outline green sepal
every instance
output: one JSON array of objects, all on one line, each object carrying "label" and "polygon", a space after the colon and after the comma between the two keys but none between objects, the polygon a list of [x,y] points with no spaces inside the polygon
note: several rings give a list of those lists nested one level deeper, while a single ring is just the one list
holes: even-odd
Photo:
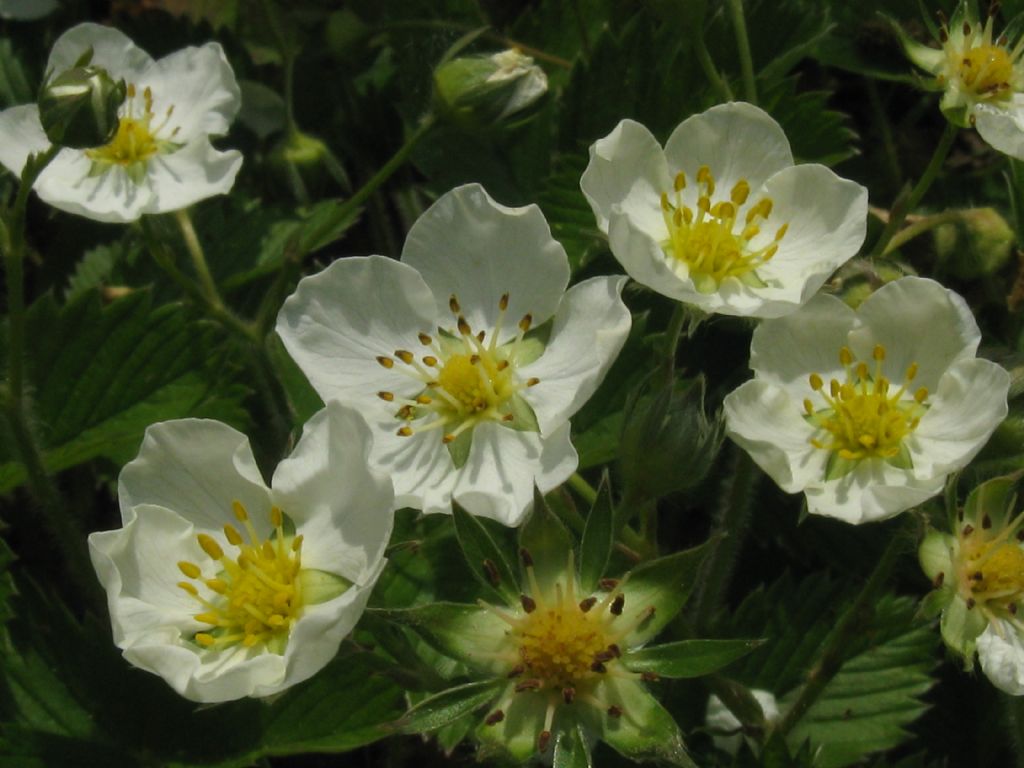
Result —
[{"label": "green sepal", "polygon": [[[916,66],[934,75],[939,72],[945,59],[945,54],[943,50],[922,44],[907,35],[900,23],[883,12],[878,15],[885,20],[897,36],[907,58]],[[933,84],[930,89],[937,89],[941,86]]]},{"label": "green sepal", "polygon": [[906,444],[902,443],[896,456],[886,458],[886,462],[892,466],[899,469],[911,469],[913,465],[911,454]]},{"label": "green sepal", "polygon": [[[453,503],[453,519],[456,537],[462,552],[470,569],[481,584],[489,591],[500,597],[506,604],[514,605],[520,592],[518,580],[507,559],[480,520],[466,511],[458,503]],[[496,577],[496,583],[491,581]]]},{"label": "green sepal", "polygon": [[519,536],[519,547],[527,551],[533,562],[534,572],[540,587],[546,594],[552,591],[556,582],[563,581],[569,561],[569,554],[573,549],[573,541],[567,529],[550,508],[541,492],[535,487],[533,508],[529,517],[520,529]]},{"label": "green sepal", "polygon": [[518,431],[531,432],[539,432],[540,428],[537,418],[532,408],[520,394],[516,393],[511,396],[507,402],[508,406],[508,411],[513,417],[511,421],[506,422],[502,422],[503,425]]},{"label": "green sepal", "polygon": [[846,459],[839,456],[838,452],[833,452],[829,458],[826,465],[825,480],[830,481],[838,479],[844,476],[854,470],[858,464],[857,460]]},{"label": "green sepal", "polygon": [[697,572],[706,557],[717,544],[719,537],[715,537],[699,546],[640,564],[626,576],[623,591],[625,596],[624,617],[630,619],[654,607],[654,614],[633,630],[625,640],[626,647],[634,647],[645,644],[679,613],[693,588]]},{"label": "green sepal", "polygon": [[524,763],[537,755],[537,739],[543,728],[548,698],[546,693],[533,692],[513,693],[513,683],[509,683],[496,706],[503,707],[504,718],[490,726],[483,722],[476,729],[475,734],[480,746],[476,755],[478,763],[491,765],[507,763],[509,759],[517,763]]},{"label": "green sepal", "polygon": [[695,274],[691,272],[690,278],[693,283],[695,288],[699,293],[707,295],[718,292],[719,284],[715,279],[705,274]]},{"label": "green sepal", "polygon": [[517,367],[526,366],[540,358],[548,344],[554,320],[552,318],[527,332],[517,348],[515,362]]},{"label": "green sepal", "polygon": [[487,672],[493,671],[493,655],[507,646],[507,624],[484,607],[446,602],[436,602],[405,609],[369,609],[372,614],[408,627],[417,633],[431,646],[441,653],[460,661],[475,669]]},{"label": "green sepal", "polygon": [[950,534],[935,530],[929,530],[923,539],[918,550],[918,560],[926,576],[934,583],[939,577],[939,573],[943,574],[942,579],[955,577],[954,567],[951,553],[957,545],[957,539]]},{"label": "green sepal", "polygon": [[664,678],[690,678],[699,677],[715,672],[759,647],[765,641],[758,639],[690,639],[640,649],[626,654],[622,661],[628,669],[635,672],[652,672]]},{"label": "green sepal", "polygon": [[976,640],[988,626],[988,622],[977,608],[968,608],[966,602],[960,597],[953,599],[942,614],[940,629],[943,640],[950,649],[963,656],[966,668],[970,670],[973,666]]},{"label": "green sepal", "polygon": [[1024,472],[1020,471],[1011,474],[994,478],[980,484],[969,493],[964,509],[964,520],[976,527],[983,525],[982,521],[987,516],[993,529],[1000,530],[1010,521],[1016,486]]},{"label": "green sepal", "polygon": [[446,447],[452,460],[454,467],[458,469],[464,466],[468,460],[471,449],[473,429],[468,428],[456,437],[456,439],[446,444]]},{"label": "green sepal", "polygon": [[590,751],[587,745],[587,741],[579,725],[573,722],[569,727],[562,727],[555,737],[552,768],[591,768],[592,763]]},{"label": "green sepal", "polygon": [[930,591],[922,600],[917,611],[921,617],[928,620],[933,619],[949,607],[956,595],[955,591],[951,588],[943,588]]},{"label": "green sepal", "polygon": [[320,604],[336,598],[345,592],[352,586],[352,582],[336,574],[316,569],[301,569],[298,576],[301,590],[303,604],[310,605]]},{"label": "green sepal", "polygon": [[502,678],[479,682],[469,683],[442,691],[420,702],[413,707],[402,717],[389,726],[397,732],[407,734],[423,733],[441,728],[466,716],[493,700],[507,683]]},{"label": "green sepal", "polygon": [[738,278],[741,283],[750,287],[757,288],[765,288],[769,286],[757,275],[756,271],[752,270],[741,274]]},{"label": "green sepal", "polygon": [[579,581],[581,589],[584,593],[592,592],[605,572],[614,545],[614,506],[611,499],[610,480],[606,470],[599,485],[597,497],[587,517],[581,540],[579,568]]},{"label": "green sepal", "polygon": [[615,718],[604,714],[604,725],[599,736],[620,754],[632,760],[658,760],[687,768],[697,768],[686,751],[682,733],[673,718],[651,694],[637,680],[604,680],[597,687],[595,692],[602,700],[619,707],[624,713],[622,717]]}]

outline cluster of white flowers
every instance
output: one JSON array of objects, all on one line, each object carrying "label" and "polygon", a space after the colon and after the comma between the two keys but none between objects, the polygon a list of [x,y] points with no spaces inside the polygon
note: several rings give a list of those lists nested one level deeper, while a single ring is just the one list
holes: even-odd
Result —
[{"label": "cluster of white flowers", "polygon": [[[327,407],[306,424],[300,441],[266,487],[244,436],[217,421],[187,420],[154,424],[118,482],[123,528],[90,536],[93,562],[108,595],[115,640],[132,663],[163,676],[182,696],[205,702],[274,694],[324,667],[357,620],[380,573],[396,507],[450,514],[453,504],[514,527],[529,511],[535,487],[545,493],[566,481],[578,467],[569,421],[597,389],[628,336],[632,317],[621,296],[626,276],[600,276],[569,286],[570,264],[538,207],[505,208],[478,185],[465,185],[440,197],[410,228],[400,261],[377,255],[341,259],[302,281],[280,311],[276,331]],[[580,186],[613,253],[630,277],[653,291],[706,312],[763,319],[753,334],[750,363],[755,377],[725,398],[727,432],[784,491],[805,493],[809,511],[856,523],[892,516],[939,493],[949,475],[970,462],[1006,414],[1009,376],[1000,366],[975,357],[981,334],[964,300],[933,281],[908,277],[883,286],[856,309],[818,291],[833,272],[861,249],[866,233],[867,191],[818,164],[796,165],[782,129],[767,113],[749,104],[730,102],[684,120],[663,148],[645,127],[627,119],[594,145]],[[57,208],[103,221],[122,222],[178,209],[231,189],[242,161],[239,152],[214,150],[209,138],[225,134],[240,105],[239,89],[221,48],[215,42],[154,61],[117,30],[85,23],[60,36],[50,56],[47,78],[69,69],[90,49],[93,63],[127,84],[117,132],[103,147],[61,150],[34,184],[39,197]],[[978,39],[963,26],[934,65],[995,147],[998,124],[1018,121],[1016,51],[999,72],[1012,91],[991,91],[964,69],[978,46],[993,48],[989,24]],[[0,113],[0,163],[19,174],[30,154],[49,148],[36,106],[18,106]],[[959,55],[955,73],[941,69]]]}]

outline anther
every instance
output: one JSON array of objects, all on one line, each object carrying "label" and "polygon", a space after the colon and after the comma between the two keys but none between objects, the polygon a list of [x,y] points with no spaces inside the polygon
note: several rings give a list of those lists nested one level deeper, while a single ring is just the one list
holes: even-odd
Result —
[{"label": "anther", "polygon": [[215,560],[220,560],[224,555],[223,551],[216,541],[206,533],[197,534],[197,540],[200,546],[208,556]]},{"label": "anther", "polygon": [[421,405],[428,405],[432,403],[432,398],[424,394],[422,394],[415,398],[416,402]]},{"label": "anther", "polygon": [[968,610],[970,610],[974,608],[976,604],[976,601],[972,598],[968,598],[966,602],[966,606]]},{"label": "anther", "polygon": [[245,508],[240,501],[235,500],[232,503],[233,514],[239,522],[245,522],[248,518],[248,514]]},{"label": "anther", "polygon": [[199,578],[201,574],[201,570],[196,564],[186,561],[179,561],[177,565],[182,573],[186,576],[193,579]]},{"label": "anther", "polygon": [[525,666],[521,664],[515,666],[507,675],[508,679],[512,679],[521,675],[525,672]]},{"label": "anther", "polygon": [[522,562],[525,567],[532,567],[534,563],[532,556],[528,550],[524,547],[525,548],[520,548],[519,553]]},{"label": "anther", "polygon": [[538,752],[543,753],[547,750],[551,737],[551,732],[547,730],[542,730],[538,737],[537,744]]},{"label": "anther", "polygon": [[969,22],[965,21],[962,28],[964,36],[971,35],[971,27]]},{"label": "anther", "polygon": [[586,613],[590,611],[597,602],[597,598],[594,596],[590,596],[581,601],[578,606],[581,612]]},{"label": "anther", "polygon": [[451,311],[456,314],[460,312],[461,310],[459,303],[455,294],[451,294],[449,301],[449,306]]},{"label": "anther", "polygon": [[674,180],[674,188],[677,193],[686,187],[686,178],[684,172],[680,171],[676,176]]},{"label": "anther", "polygon": [[407,426],[402,426],[397,430],[396,435],[403,437],[409,437],[413,435],[412,429]]},{"label": "anther", "polygon": [[613,658],[620,658],[622,654],[620,647],[616,643],[611,643],[606,650],[611,653]]},{"label": "anther", "polygon": [[851,350],[848,347],[844,346],[840,349],[839,355],[840,363],[845,367],[851,365],[853,358]]},{"label": "anther", "polygon": [[735,184],[731,191],[730,200],[737,206],[744,204],[749,196],[750,188],[749,183],[744,179],[742,179]]},{"label": "anther", "polygon": [[502,421],[507,422],[512,422],[514,419],[514,414],[510,413],[509,413],[502,416]]},{"label": "anther", "polygon": [[967,523],[962,530],[962,536],[967,537],[971,535],[975,530],[973,526]]},{"label": "anther", "polygon": [[377,394],[379,398],[385,401],[390,402],[394,401],[394,395],[392,392],[384,391],[379,391]]},{"label": "anther", "polygon": [[1016,615],[1018,610],[1017,604],[1014,602],[1012,602],[1007,605],[1008,612],[1012,615]]},{"label": "anther", "polygon": [[464,317],[460,315],[457,319],[457,325],[459,332],[465,335],[471,335],[471,328],[467,321]]},{"label": "anther", "polygon": [[541,686],[541,681],[535,678],[531,678],[520,682],[515,685],[514,690],[517,693],[533,690],[538,690]]},{"label": "anther", "polygon": [[945,576],[944,572],[939,572],[936,576],[933,581],[933,588],[937,589],[941,587],[944,582]]},{"label": "anther", "polygon": [[384,356],[377,356],[376,359],[379,364],[385,368],[389,369],[393,368],[394,362],[391,358]]},{"label": "anther", "polygon": [[436,367],[438,361],[436,357],[432,356],[426,356],[421,359],[425,365],[429,367]]},{"label": "anther", "polygon": [[625,598],[624,594],[619,593],[613,600],[609,608],[609,610],[612,614],[617,616],[622,614],[624,606]]},{"label": "anther", "polygon": [[590,670],[597,673],[605,673],[607,670],[606,666],[600,661],[594,661],[590,666]]},{"label": "anther", "polygon": [[575,698],[576,693],[575,688],[571,687],[562,688],[562,694],[563,700],[565,704],[572,704]]},{"label": "anther", "polygon": [[876,344],[873,350],[872,357],[877,361],[881,361],[885,359],[885,351],[884,347],[880,344]]},{"label": "anther", "polygon": [[986,530],[992,528],[992,521],[989,515],[985,514],[982,519],[982,528]]},{"label": "anther", "polygon": [[485,331],[481,330],[477,335],[476,337],[479,342],[484,342],[486,335]]},{"label": "anther", "polygon": [[523,594],[520,597],[520,601],[523,608],[526,613],[532,613],[536,608],[536,603],[534,599],[527,595]]},{"label": "anther", "polygon": [[914,397],[915,401],[919,403],[923,403],[927,398],[929,393],[927,387],[921,387],[915,392]]},{"label": "anther", "polygon": [[811,387],[814,391],[820,391],[823,387],[823,381],[820,375],[816,373],[812,373],[809,377],[809,383]]},{"label": "anther", "polygon": [[615,589],[619,583],[617,579],[609,578],[604,578],[598,581],[599,588],[603,591],[611,591]]},{"label": "anther", "polygon": [[979,581],[979,582],[984,580],[984,575],[982,571],[977,571],[970,575],[970,579],[975,581]]},{"label": "anther", "polygon": [[672,207],[670,203],[668,198],[667,193],[662,192],[661,195],[660,202],[662,210],[666,212],[670,211]]},{"label": "anther", "polygon": [[195,586],[187,582],[178,582],[177,586],[190,595],[194,597],[198,597],[198,591]]},{"label": "anther", "polygon": [[618,719],[624,714],[622,708],[617,705],[613,705],[608,707],[607,714],[611,717]]},{"label": "anther", "polygon": [[442,443],[446,445],[452,443],[456,439],[456,435],[451,433],[447,433],[442,438]]},{"label": "anther", "polygon": [[394,353],[396,357],[400,359],[404,364],[410,364],[414,361],[414,357],[410,351],[404,350],[396,350]]},{"label": "anther", "polygon": [[482,562],[482,567],[487,579],[491,586],[497,588],[500,584],[500,575],[495,563],[491,559],[485,558]]},{"label": "anther", "polygon": [[199,644],[205,647],[209,647],[215,644],[215,640],[213,636],[207,633],[198,633],[194,636],[194,640]]},{"label": "anther", "polygon": [[224,534],[230,544],[237,547],[241,544],[243,540],[241,535],[231,524],[225,524],[223,527]]},{"label": "anther", "polygon": [[647,671],[641,673],[641,679],[646,682],[657,682],[660,680],[660,676],[656,673]]},{"label": "anther", "polygon": [[501,722],[505,716],[503,711],[499,709],[489,714],[485,719],[485,725],[489,726],[493,726]]},{"label": "anther", "polygon": [[518,326],[523,333],[527,332],[530,328],[532,324],[533,319],[531,314],[525,314],[519,323]]},{"label": "anther", "polygon": [[499,300],[499,310],[503,311],[507,310],[509,302],[509,293],[504,293]]},{"label": "anther", "polygon": [[531,387],[535,386],[540,383],[540,379],[535,377],[530,377],[526,382],[526,387]]}]

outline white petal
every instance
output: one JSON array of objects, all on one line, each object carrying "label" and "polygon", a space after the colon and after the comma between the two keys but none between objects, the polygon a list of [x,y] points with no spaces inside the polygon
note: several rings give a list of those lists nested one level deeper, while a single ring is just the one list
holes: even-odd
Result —
[{"label": "white petal", "polygon": [[233,521],[232,503],[237,500],[245,506],[258,530],[269,530],[268,515],[271,503],[269,491],[264,484],[254,459],[246,436],[221,422],[198,419],[183,419],[154,424],[147,429],[138,457],[127,464],[120,474],[118,492],[123,521],[127,524],[135,516],[131,508],[143,504],[157,505],[172,510],[201,530],[220,531],[224,523]]},{"label": "white petal", "polygon": [[492,422],[479,424],[474,430],[472,446],[467,462],[459,471],[453,490],[454,500],[474,514],[496,520],[508,526],[518,526],[532,505],[534,483],[544,493],[566,480],[576,469],[578,458],[569,439],[569,424],[565,424],[548,438],[542,438],[537,433],[516,431]]},{"label": "white petal", "polygon": [[521,379],[540,378],[540,384],[522,391],[522,395],[533,408],[543,435],[548,435],[582,407],[600,384],[624,343],[631,325],[631,314],[621,299],[621,291],[626,281],[626,277],[596,277],[576,285],[567,292],[556,314],[549,342],[542,356],[532,364],[518,371]]},{"label": "white petal", "polygon": [[863,326],[849,334],[852,351],[862,360],[870,361],[874,346],[881,343],[885,348],[885,372],[894,383],[902,381],[904,373],[913,362],[918,364],[918,373],[913,384],[934,391],[944,371],[957,360],[973,358],[980,340],[980,331],[966,302],[957,294],[929,278],[905,277],[882,286],[859,306],[857,315]]},{"label": "white petal", "polygon": [[1024,644],[1017,630],[1005,622],[1000,622],[998,627],[991,623],[977,639],[976,647],[983,672],[996,687],[1013,696],[1024,695]]},{"label": "white petal", "polygon": [[752,336],[750,365],[759,380],[770,382],[786,389],[798,403],[809,396],[817,407],[824,407],[810,388],[809,375],[816,372],[827,382],[834,377],[845,380],[845,372],[839,361],[839,350],[848,343],[849,332],[858,325],[855,312],[841,300],[831,295],[819,294],[798,311],[785,317],[767,320],[759,324]]},{"label": "white petal", "polygon": [[967,465],[983,446],[1008,412],[1007,399],[1010,377],[1006,371],[996,364],[984,359],[959,360],[943,376],[936,391],[929,400],[930,406],[913,435],[915,448],[911,453],[915,475],[919,477],[943,476]]},{"label": "white petal", "polygon": [[[9,108],[0,113],[0,162],[16,176],[20,176],[29,154],[45,151],[50,145],[40,122],[38,107],[33,103]],[[72,150],[62,150],[62,154],[70,152]]]},{"label": "white petal", "polygon": [[814,431],[804,420],[795,401],[782,389],[768,382],[755,380],[745,383],[726,397],[723,404],[728,435],[749,454],[754,461],[785,491],[794,493],[824,479],[828,453],[810,444]]},{"label": "white petal", "polygon": [[178,210],[210,197],[228,193],[231,189],[242,163],[242,154],[236,151],[220,152],[214,149],[205,137],[198,137],[189,144],[170,154],[156,156],[150,161],[146,171],[148,184],[152,190],[152,198],[145,207],[144,213],[157,214]]},{"label": "white petal", "polygon": [[665,151],[670,174],[681,170],[686,173],[688,185],[694,184],[697,171],[701,165],[709,165],[720,195],[726,196],[736,182],[744,178],[755,191],[773,174],[794,163],[789,145],[781,126],[764,111],[750,104],[735,102],[716,106],[689,118],[676,128],[666,144]]},{"label": "white petal", "polygon": [[122,167],[114,166],[95,176],[89,176],[92,163],[83,152],[76,150],[63,150],[40,175],[34,188],[41,200],[61,210],[102,222],[125,223],[137,220],[151,204],[153,199],[153,191],[148,175],[139,183],[133,182]]},{"label": "white petal", "polygon": [[153,505],[141,505],[133,509],[133,517],[120,529],[89,534],[90,554],[99,579],[107,594],[115,644],[122,649],[155,634],[176,642],[182,630],[198,631],[200,625],[191,618],[202,607],[177,586],[183,577],[176,564],[181,560],[195,561],[202,553],[196,541],[194,526],[175,512]]},{"label": "white petal", "polygon": [[82,23],[64,32],[54,43],[47,64],[46,75],[57,74],[73,67],[85,51],[92,47],[93,53],[91,64],[105,69],[115,81],[124,77],[129,83],[152,64],[152,58],[144,51],[139,48],[125,35],[117,29],[93,23]]},{"label": "white petal", "polygon": [[451,495],[456,479],[456,468],[446,447],[441,440],[441,431],[436,429],[403,437],[395,435],[395,420],[371,423],[374,437],[374,448],[371,460],[374,466],[387,473],[391,478],[395,488],[395,508],[406,506],[421,510],[426,514],[451,514]]},{"label": "white petal", "polygon": [[449,296],[456,295],[466,318],[474,330],[494,328],[499,312],[498,302],[503,294],[509,293],[508,321],[503,335],[507,338],[515,334],[515,323],[528,312],[537,326],[554,314],[569,279],[568,261],[563,247],[552,238],[550,228],[537,205],[511,209],[495,202],[479,184],[470,184],[455,189],[442,196],[414,223],[408,234],[402,253],[402,263],[417,269],[437,300],[436,316],[450,318],[443,326],[449,328],[455,327],[455,320],[449,308]]},{"label": "white petal", "polygon": [[660,205],[661,193],[672,191],[672,182],[661,146],[647,128],[629,119],[620,122],[610,134],[591,145],[589,163],[581,178],[581,189],[594,212],[599,229],[607,234],[613,206],[618,206],[630,217],[638,228],[654,236],[665,231]]},{"label": "white petal", "polygon": [[1019,160],[1024,160],[1024,95],[1017,93],[1008,107],[998,107],[982,103],[976,105],[974,112],[975,126],[982,138],[995,149]]},{"label": "white petal", "polygon": [[686,275],[686,265],[681,263],[674,265],[661,246],[653,237],[636,226],[629,214],[616,207],[611,210],[609,226],[609,243],[612,253],[630,276],[639,283],[667,297],[690,303],[716,301],[697,292],[691,280]]},{"label": "white petal", "polygon": [[854,470],[840,478],[806,490],[809,513],[837,518],[853,524],[879,520],[891,517],[924,501],[941,492],[944,486],[944,477],[916,480],[909,470],[898,469],[880,459],[862,460]]},{"label": "white petal", "polygon": [[433,333],[436,326],[435,301],[432,293],[414,268],[381,256],[340,258],[318,274],[304,278],[284,304],[278,317],[276,329],[288,351],[324,400],[338,399],[357,407],[372,425],[382,418],[393,417],[397,408],[378,399],[376,393],[383,390],[408,395],[416,395],[423,387],[397,370],[384,368],[376,360],[377,356],[391,356],[396,349],[417,350],[419,332]]},{"label": "white petal", "polygon": [[359,584],[365,584],[370,575],[376,572],[391,533],[394,495],[391,482],[386,476],[369,468],[368,461],[372,440],[369,429],[359,413],[333,401],[306,423],[301,437],[290,457],[280,462],[274,475],[273,492],[275,503],[295,522],[297,531],[304,536],[303,567],[333,572]]},{"label": "white petal", "polygon": [[171,130],[178,129],[173,140],[186,144],[196,137],[226,134],[241,105],[241,95],[233,72],[220,45],[212,42],[199,47],[189,47],[175,52],[154,63],[139,79],[136,84],[139,89],[151,87],[155,122],[162,121],[167,110],[173,106],[173,112],[165,127],[159,134],[160,138],[169,139]]},{"label": "white petal", "polygon": [[[787,224],[787,230],[774,257],[757,274],[770,285],[767,289],[756,289],[757,294],[785,304],[773,316],[794,310],[809,299],[835,270],[858,252],[865,238],[867,217],[867,190],[859,184],[840,178],[825,166],[810,164],[785,168],[767,181],[762,191],[751,193],[751,202],[766,194],[773,202],[772,213],[761,226],[762,234],[752,241],[752,248],[768,247],[780,227]],[[762,312],[759,316],[770,316]]]}]

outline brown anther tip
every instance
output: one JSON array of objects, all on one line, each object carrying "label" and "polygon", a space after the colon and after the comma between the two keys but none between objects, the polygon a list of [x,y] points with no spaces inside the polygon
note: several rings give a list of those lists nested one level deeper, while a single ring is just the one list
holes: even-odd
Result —
[{"label": "brown anther tip", "polygon": [[411,429],[406,426],[402,426],[404,427],[399,428],[396,433],[398,436],[407,437],[411,436],[413,434]]},{"label": "brown anther tip", "polygon": [[524,547],[520,549],[519,554],[522,562],[525,567],[532,567],[534,563],[532,556],[528,550]]},{"label": "brown anther tip", "polygon": [[507,309],[509,302],[509,293],[504,293],[499,300],[499,309],[503,311]]},{"label": "brown anther tip", "polygon": [[569,704],[573,703],[576,693],[575,689],[572,687],[563,688],[562,693],[564,703]]},{"label": "brown anther tip", "polygon": [[528,331],[532,324],[532,314],[525,314],[519,323],[519,328],[524,332]]},{"label": "brown anther tip", "polygon": [[543,753],[547,750],[551,737],[550,731],[544,730],[538,735],[537,746],[538,752]]},{"label": "brown anther tip", "polygon": [[614,654],[606,649],[595,654],[594,657],[595,662],[604,663],[610,661],[615,658]]},{"label": "brown anther tip", "polygon": [[506,360],[502,360],[496,365],[497,371],[503,371],[509,367],[509,362]]},{"label": "brown anther tip", "polygon": [[985,514],[982,519],[982,528],[986,530],[992,528],[992,521],[989,515]]},{"label": "brown anther tip", "polygon": [[1016,534],[1016,538],[1020,541],[1024,541],[1024,529],[1023,529]]},{"label": "brown anther tip", "polygon": [[608,646],[607,651],[612,654],[613,658],[619,658],[622,654],[620,647],[615,643],[613,643]]},{"label": "brown anther tip", "polygon": [[977,571],[970,575],[970,579],[976,581],[984,581],[984,575],[982,571]]},{"label": "brown anther tip", "polygon": [[1017,604],[1014,602],[1012,602],[1007,605],[1007,608],[1011,615],[1016,615],[1018,610]]},{"label": "brown anther tip", "polygon": [[532,377],[526,381],[526,386],[531,387],[535,386],[540,383],[540,379],[536,377]]},{"label": "brown anther tip", "polygon": [[600,661],[595,661],[590,665],[590,670],[597,673],[605,673],[607,670],[606,666]]},{"label": "brown anther tip", "polygon": [[455,294],[451,294],[449,301],[450,310],[454,313],[460,312],[460,307],[459,303]]},{"label": "brown anther tip", "polygon": [[533,690],[538,690],[541,686],[541,681],[534,678],[521,681],[515,685],[514,690],[517,693]]},{"label": "brown anther tip", "polygon": [[477,335],[477,338],[479,342],[483,342],[484,341],[486,336],[485,331],[481,330]]},{"label": "brown anther tip", "polygon": [[495,563],[486,557],[482,562],[482,567],[488,581],[492,587],[498,587],[501,581],[499,572]]},{"label": "brown anther tip", "polygon": [[963,34],[968,36],[971,32],[971,27],[969,22],[965,21],[964,21],[962,29],[963,29]]},{"label": "brown anther tip", "polygon": [[510,413],[503,416],[502,417],[502,421],[507,422],[512,422],[514,419],[514,415]]},{"label": "brown anther tip", "polygon": [[403,363],[408,364],[412,364],[414,357],[412,353],[406,350],[396,350],[394,353],[395,356],[400,359]]},{"label": "brown anther tip", "polygon": [[944,572],[939,572],[935,577],[933,581],[933,588],[937,589],[941,587],[944,582],[945,576]]},{"label": "brown anther tip", "polygon": [[447,434],[442,437],[442,443],[446,445],[452,443],[456,439],[454,434]]},{"label": "brown anther tip", "polygon": [[586,613],[590,611],[597,602],[597,598],[593,596],[586,598],[579,603],[579,608],[581,612]]},{"label": "brown anther tip", "polygon": [[525,666],[520,664],[515,666],[507,675],[508,679],[512,679],[519,676],[523,674],[525,670]]},{"label": "brown anther tip", "polygon": [[433,356],[424,356],[422,360],[425,365],[429,367],[435,367],[438,362],[437,358]]},{"label": "brown anther tip", "polygon": [[470,363],[474,365],[475,365],[480,362],[480,356],[476,354],[474,354],[470,356]]},{"label": "brown anther tip", "polygon": [[973,526],[967,523],[962,530],[962,536],[967,537],[971,535],[975,530]]},{"label": "brown anther tip", "polygon": [[966,602],[966,606],[968,610],[970,610],[974,608],[976,604],[976,601],[972,598],[968,598]]},{"label": "brown anther tip", "polygon": [[660,680],[660,676],[656,673],[647,671],[641,673],[641,679],[646,682],[657,682]]},{"label": "brown anther tip", "polygon": [[394,401],[394,394],[390,392],[385,391],[381,391],[377,393],[379,398],[388,402]]},{"label": "brown anther tip", "polygon": [[623,714],[622,708],[617,705],[613,705],[607,708],[607,714],[611,717],[616,718],[620,718]]},{"label": "brown anther tip", "polygon": [[384,367],[389,369],[393,367],[394,362],[391,358],[384,356],[377,356],[376,359],[378,363]]},{"label": "brown anther tip", "polygon": [[422,332],[417,335],[421,344],[429,346],[432,342],[432,338],[427,334]]},{"label": "brown anther tip", "polygon": [[523,608],[526,613],[532,613],[536,608],[536,603],[534,599],[527,595],[523,594],[520,597],[520,601]]},{"label": "brown anther tip", "polygon": [[459,332],[467,335],[471,335],[471,328],[468,323],[464,317],[460,315],[457,319],[457,325]]},{"label": "brown anther tip", "polygon": [[495,725],[503,720],[505,716],[503,711],[499,709],[489,714],[485,719],[485,725],[490,726]]},{"label": "brown anther tip", "polygon": [[624,606],[625,598],[621,592],[613,600],[609,608],[610,612],[614,615],[618,616],[622,614]]},{"label": "brown anther tip", "polygon": [[602,578],[598,583],[599,588],[603,591],[611,591],[617,587],[619,583],[617,579],[611,578]]}]

